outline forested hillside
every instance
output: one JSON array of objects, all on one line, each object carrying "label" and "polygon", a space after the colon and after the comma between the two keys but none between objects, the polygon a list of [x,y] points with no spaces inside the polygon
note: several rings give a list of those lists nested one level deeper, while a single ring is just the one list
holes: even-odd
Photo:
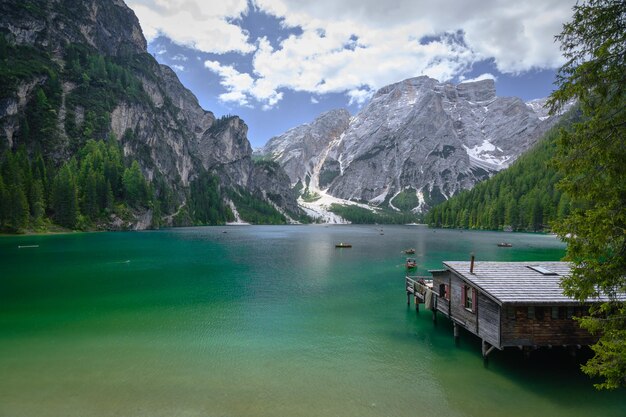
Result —
[{"label": "forested hillside", "polygon": [[[147,227],[159,226],[162,211],[173,212],[178,205],[167,183],[158,175],[152,185],[148,183],[135,157],[124,157],[119,141],[110,131],[110,111],[118,100],[148,100],[141,83],[129,69],[131,63],[121,64],[78,45],[68,46],[65,56],[67,66],[59,67],[46,52],[25,46],[8,44],[4,36],[0,36],[0,84],[3,92],[14,90],[20,80],[41,78],[19,122],[18,130],[14,136],[12,149],[0,149],[0,230],[7,232],[38,231],[49,230],[54,224],[71,229],[124,229],[130,227],[135,219],[133,214],[149,211],[153,214]],[[184,224],[217,224],[232,219],[232,214],[219,198],[214,198],[209,202],[214,208],[210,214],[199,213],[186,220]],[[205,194],[197,193],[193,205],[202,205],[209,191],[218,192],[217,181],[213,181]],[[62,80],[73,88],[66,98],[66,103],[62,103]],[[123,142],[134,142],[134,131],[128,129]],[[70,108],[81,108],[86,110],[80,115],[63,108],[68,104]],[[58,126],[58,113],[64,111],[64,126]]]},{"label": "forested hillside", "polygon": [[555,187],[559,179],[557,172],[550,162],[555,153],[556,141],[560,129],[571,122],[572,114],[564,117],[557,126],[553,127],[536,146],[519,158],[511,167],[476,185],[473,189],[462,192],[430,210],[425,217],[426,222],[432,227],[526,231],[545,231],[550,229],[550,223],[557,218],[562,218],[570,212],[570,200]]},{"label": "forested hillside", "polygon": [[239,212],[243,220],[261,223],[285,223],[302,215],[290,190],[288,179],[281,169],[268,170],[253,163],[245,123],[236,116],[217,117],[200,107],[196,97],[183,86],[170,68],[161,65],[146,51],[146,43],[135,15],[124,3],[111,0],[93,0],[84,2],[36,0],[25,2],[13,0],[0,2],[0,231],[12,233],[53,230],[60,226],[70,229],[91,230],[145,229],[163,224],[176,226],[218,224],[233,220],[232,203],[241,205]]}]

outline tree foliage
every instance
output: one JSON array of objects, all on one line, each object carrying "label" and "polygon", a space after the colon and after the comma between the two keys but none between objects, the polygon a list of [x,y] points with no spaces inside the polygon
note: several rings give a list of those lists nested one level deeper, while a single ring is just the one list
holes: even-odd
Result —
[{"label": "tree foliage", "polygon": [[77,225],[79,211],[78,204],[78,190],[75,177],[72,169],[69,164],[65,164],[60,170],[53,183],[53,199],[54,219],[58,224],[68,228],[73,228]]},{"label": "tree foliage", "polygon": [[[560,175],[550,162],[554,155],[559,128],[555,126],[533,148],[517,159],[512,166],[491,178],[476,185],[473,189],[465,191],[434,207],[427,213],[425,220],[432,227],[526,231],[543,231],[550,227],[551,222],[568,214],[571,206],[568,196],[555,187]],[[570,124],[569,117],[564,117],[562,124]]]},{"label": "tree foliage", "polygon": [[127,202],[134,207],[138,207],[147,204],[149,201],[149,189],[148,184],[141,171],[137,161],[133,161],[130,167],[125,169],[123,174],[122,181],[124,188],[124,195]]},{"label": "tree foliage", "polygon": [[219,178],[206,172],[204,172],[195,180],[190,185],[190,192],[189,203],[191,218],[195,224],[204,225],[210,225],[223,224],[229,221],[233,221],[234,217],[230,208],[225,205],[220,191]]},{"label": "tree foliage", "polygon": [[360,224],[405,224],[414,223],[420,221],[419,217],[415,214],[410,212],[398,212],[390,210],[373,211],[356,205],[349,205],[331,204],[330,211],[353,223]]},{"label": "tree foliage", "polygon": [[578,100],[583,114],[583,120],[561,133],[558,141],[556,165],[562,176],[559,186],[574,202],[571,214],[558,222],[555,230],[568,244],[567,257],[573,264],[572,275],[562,281],[565,293],[581,301],[601,295],[608,297],[608,301],[592,307],[589,316],[581,319],[581,325],[599,336],[599,342],[592,347],[596,355],[582,368],[587,374],[604,378],[596,387],[608,389],[626,386],[626,304],[622,298],[626,292],[626,89],[626,3],[622,0],[588,0],[575,5],[572,20],[563,26],[563,32],[556,37],[568,62],[560,69],[557,79],[558,87],[549,100],[554,113],[570,100]]},{"label": "tree foliage", "polygon": [[124,213],[128,205],[133,208],[149,208],[154,201],[152,190],[135,160],[126,168],[120,148],[115,138],[108,141],[88,140],[73,158],[57,167],[45,163],[40,152],[29,158],[24,146],[16,151],[9,151],[2,155],[4,159],[0,165],[0,230],[12,232],[21,232],[28,229],[40,229],[49,221],[68,228],[93,228],[118,208]]},{"label": "tree foliage", "polygon": [[410,187],[407,189],[402,191],[395,196],[393,198],[390,202],[393,206],[400,210],[404,212],[408,212],[415,208],[419,205],[419,200],[417,196],[417,191]]},{"label": "tree foliage", "polygon": [[[24,109],[17,117],[19,128],[15,130],[10,146],[0,144],[0,230],[15,233],[31,230],[45,231],[52,223],[75,229],[101,229],[111,223],[112,216],[131,221],[133,211],[153,209],[153,225],[159,227],[161,216],[177,212],[181,206],[180,179],[166,178],[156,170],[152,170],[152,184],[145,178],[141,167],[150,166],[150,145],[137,139],[133,129],[127,129],[120,142],[132,145],[135,161],[124,157],[111,131],[111,114],[121,102],[154,106],[144,89],[142,80],[158,83],[154,73],[159,66],[149,54],[119,53],[113,56],[106,56],[87,45],[74,43],[66,44],[61,55],[54,57],[42,49],[15,44],[10,36],[0,35],[0,98],[14,98],[23,83],[32,83],[36,86],[27,94]],[[216,178],[202,177],[192,185],[187,207],[183,207],[180,225],[222,223],[233,218],[225,204]],[[177,109],[166,96],[162,107],[176,116]],[[227,126],[233,116],[228,115],[215,121],[215,127]]]},{"label": "tree foliage", "polygon": [[228,190],[228,196],[233,202],[237,209],[242,220],[254,224],[286,224],[287,220],[284,215],[279,212],[276,208],[264,200],[253,195],[245,189],[241,187],[235,187],[237,188]]}]

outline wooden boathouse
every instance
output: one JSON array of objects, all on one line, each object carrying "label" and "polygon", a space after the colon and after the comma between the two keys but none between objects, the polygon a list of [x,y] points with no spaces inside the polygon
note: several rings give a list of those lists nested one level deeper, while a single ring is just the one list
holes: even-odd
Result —
[{"label": "wooden boathouse", "polygon": [[564,295],[560,286],[560,279],[570,273],[570,264],[563,262],[474,262],[473,257],[471,262],[443,261],[444,269],[429,271],[433,277],[406,277],[407,302],[413,295],[418,311],[420,302],[433,312],[433,321],[439,312],[452,320],[455,339],[462,328],[482,339],[482,352],[484,359],[495,349],[502,350],[507,347],[518,347],[526,352],[541,347],[563,346],[573,349],[594,343],[597,339],[581,328],[573,318],[587,313],[588,306]]}]

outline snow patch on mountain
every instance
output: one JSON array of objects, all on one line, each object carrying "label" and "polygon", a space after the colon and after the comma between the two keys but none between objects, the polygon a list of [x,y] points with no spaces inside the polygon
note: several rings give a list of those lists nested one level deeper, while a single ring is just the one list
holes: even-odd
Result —
[{"label": "snow patch on mountain", "polygon": [[298,199],[298,203],[309,216],[323,223],[338,224],[349,224],[350,222],[329,210],[332,204],[344,205],[353,205],[373,211],[375,210],[367,205],[334,197],[319,189],[315,189],[311,191],[319,196],[319,198],[311,202],[304,201],[301,197]]},{"label": "snow patch on mountain", "polygon": [[470,158],[470,160],[474,165],[485,169],[496,170],[498,171],[508,166],[508,162],[512,157],[509,155],[505,155],[502,153],[502,149],[498,148],[486,139],[482,143],[471,148],[463,144],[463,146]]}]

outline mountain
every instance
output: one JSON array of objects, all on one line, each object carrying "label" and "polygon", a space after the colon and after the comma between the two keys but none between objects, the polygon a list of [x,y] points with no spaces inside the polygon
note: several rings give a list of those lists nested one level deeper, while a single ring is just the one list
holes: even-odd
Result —
[{"label": "mountain", "polygon": [[[312,187],[317,188],[320,180],[317,175],[313,176],[312,173],[318,173],[326,159],[327,153],[349,127],[351,118],[350,113],[343,108],[326,112],[317,117],[312,123],[299,126],[288,131],[280,136],[272,138],[265,147],[254,152],[259,156],[268,155],[283,167],[293,183],[300,181],[308,186],[312,177],[316,182]],[[326,178],[321,178],[322,186],[326,185]]]},{"label": "mountain", "polygon": [[310,124],[298,127],[270,140],[258,153],[276,161],[284,167],[293,184],[301,183],[320,194],[371,205],[408,208],[420,212],[485,179],[508,166],[535,143],[557,118],[547,118],[539,104],[529,106],[517,97],[497,97],[493,79],[455,85],[436,81],[427,77],[416,77],[381,88],[364,108],[348,121],[346,111],[336,110],[323,114]]},{"label": "mountain", "polygon": [[[244,121],[236,116],[217,118],[211,112],[201,108],[196,97],[182,85],[174,72],[167,66],[159,65],[149,53],[136,16],[121,0],[90,0],[78,2],[70,0],[9,0],[0,3],[0,162],[19,149],[24,149],[28,160],[32,162],[40,156],[49,168],[48,176],[53,177],[65,163],[78,158],[77,166],[82,166],[81,151],[90,140],[105,141],[112,138],[122,151],[127,170],[132,161],[136,161],[154,196],[153,202],[133,207],[124,227],[146,227],[152,223],[189,224],[226,221],[238,214],[237,199],[245,212],[250,212],[251,204],[276,214],[285,221],[302,215],[286,175],[280,167],[254,162]],[[191,193],[200,183],[211,184],[218,196],[210,201],[198,201],[204,193]],[[30,174],[23,173],[24,194],[28,195],[31,185]],[[85,198],[80,179],[76,179],[80,209]],[[102,217],[108,214],[103,206],[91,220],[102,222]],[[46,201],[46,212],[54,219],[55,211],[51,201]],[[118,196],[112,183],[114,199],[124,199],[123,183]],[[160,203],[158,219],[152,219],[155,201]],[[47,189],[55,178],[42,182]],[[208,176],[217,176],[217,183],[207,180]],[[210,210],[214,206],[209,217],[201,214]],[[215,218],[217,210],[224,213]]]},{"label": "mountain", "polygon": [[580,115],[573,109],[560,120],[558,124],[550,129],[531,149],[519,157],[509,168],[478,184],[470,190],[463,191],[444,202],[432,208],[424,217],[430,227],[443,227],[519,231],[539,231],[549,229],[550,223],[557,219],[562,219],[570,212],[570,199],[555,186],[561,177],[550,163],[556,152],[556,140],[561,129],[571,125]]}]

